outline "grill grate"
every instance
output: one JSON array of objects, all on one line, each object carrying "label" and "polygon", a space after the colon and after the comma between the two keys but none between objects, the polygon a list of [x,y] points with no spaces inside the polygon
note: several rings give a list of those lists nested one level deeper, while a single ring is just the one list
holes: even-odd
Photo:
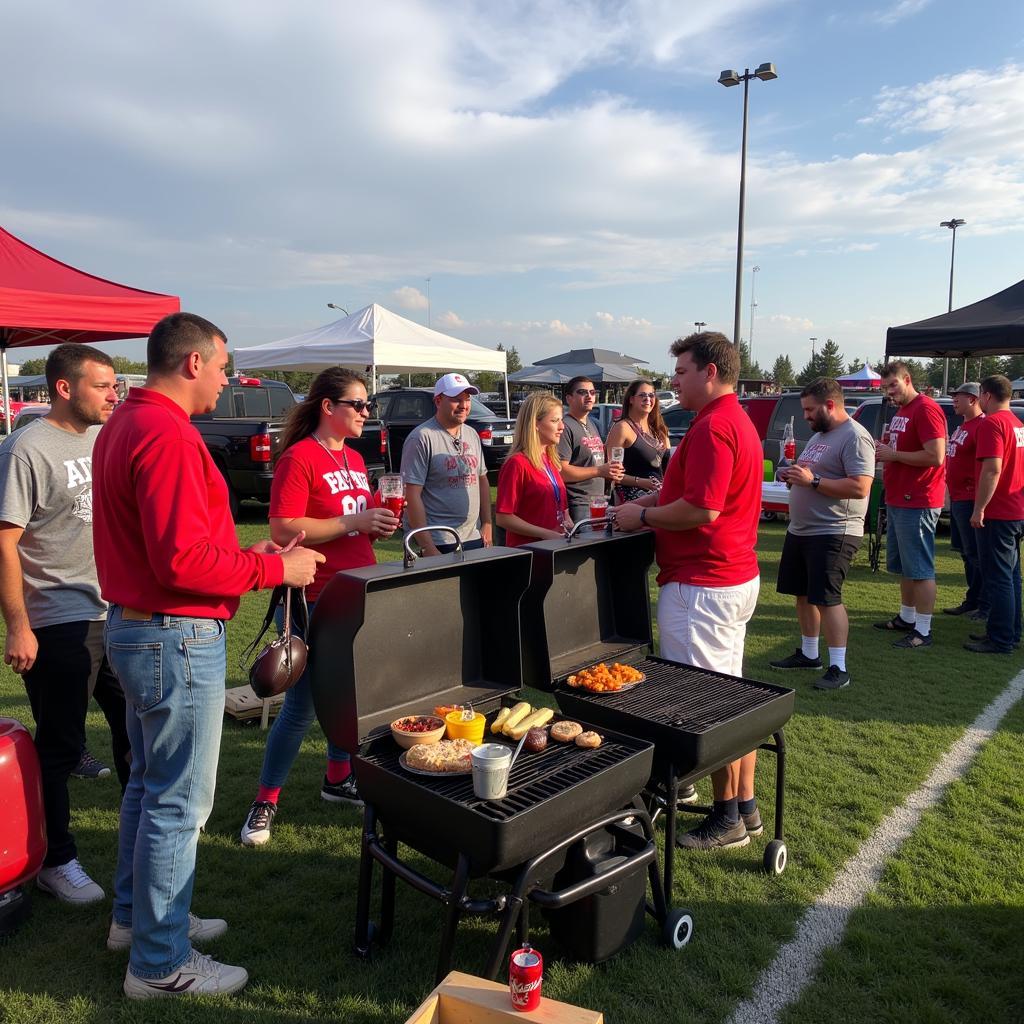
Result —
[{"label": "grill grate", "polygon": [[701,669],[647,657],[630,663],[648,676],[645,682],[633,690],[612,694],[592,694],[583,689],[568,689],[575,696],[627,714],[640,716],[653,723],[674,727],[695,734],[705,733],[738,716],[758,709],[778,699],[779,690],[757,682],[714,673]]},{"label": "grill grate", "polygon": [[362,760],[390,772],[406,783],[423,787],[438,795],[460,803],[493,821],[502,822],[532,808],[605,770],[612,769],[648,744],[640,739],[633,745],[607,738],[598,749],[584,749],[571,744],[551,742],[543,752],[535,753],[523,752],[513,766],[506,797],[500,800],[483,800],[474,795],[471,775],[443,776],[431,777],[415,775],[404,770],[398,762],[401,753],[390,739],[381,741],[379,747],[360,754]]}]

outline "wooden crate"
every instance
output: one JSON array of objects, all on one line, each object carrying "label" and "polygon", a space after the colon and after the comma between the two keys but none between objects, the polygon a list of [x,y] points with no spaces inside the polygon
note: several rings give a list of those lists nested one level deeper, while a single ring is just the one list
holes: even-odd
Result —
[{"label": "wooden crate", "polygon": [[[262,727],[266,728],[267,722],[280,711],[284,701],[284,694],[271,698],[266,702],[258,698],[250,686],[246,685],[227,689],[225,695],[225,713],[239,721],[246,721],[263,718]],[[264,703],[269,714],[264,716]]]},{"label": "wooden crate", "polygon": [[406,1024],[508,1024],[530,1022],[534,1024],[603,1024],[603,1014],[542,997],[538,1010],[530,1012],[521,1012],[514,1009],[511,1004],[508,985],[493,982],[459,972],[451,972],[407,1020]]}]

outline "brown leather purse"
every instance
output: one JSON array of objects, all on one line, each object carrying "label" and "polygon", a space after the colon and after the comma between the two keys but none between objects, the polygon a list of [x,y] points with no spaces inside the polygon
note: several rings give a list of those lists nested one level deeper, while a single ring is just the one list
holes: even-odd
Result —
[{"label": "brown leather purse", "polygon": [[[275,588],[260,632],[242,654],[243,667],[273,623],[278,607],[283,603],[283,628],[281,634],[257,654],[248,669],[249,682],[258,697],[264,699],[276,696],[288,690],[298,682],[306,668],[308,649],[304,641],[292,631],[292,588],[283,585]],[[295,617],[297,627],[304,635],[308,629],[308,610],[303,589],[294,588],[297,594]]]}]

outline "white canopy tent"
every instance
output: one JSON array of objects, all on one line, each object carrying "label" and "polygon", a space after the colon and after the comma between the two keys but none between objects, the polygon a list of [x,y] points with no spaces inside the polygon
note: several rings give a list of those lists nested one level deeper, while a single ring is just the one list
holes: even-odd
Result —
[{"label": "white canopy tent", "polygon": [[363,370],[371,375],[371,393],[377,391],[377,372],[406,373],[428,370],[443,371],[498,371],[504,376],[506,404],[508,402],[507,353],[465,342],[406,319],[375,303],[345,317],[309,332],[269,343],[234,350],[235,371],[266,369],[314,371],[331,366],[341,366]]}]

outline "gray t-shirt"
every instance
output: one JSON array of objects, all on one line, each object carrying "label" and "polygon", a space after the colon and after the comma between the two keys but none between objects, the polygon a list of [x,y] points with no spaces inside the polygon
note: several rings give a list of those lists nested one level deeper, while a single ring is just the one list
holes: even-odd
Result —
[{"label": "gray t-shirt", "polygon": [[[604,465],[604,444],[593,422],[588,418],[585,425],[569,414],[564,416],[564,430],[559,443],[558,452],[561,460],[573,466],[584,468]],[[589,501],[591,496],[605,494],[605,480],[599,476],[585,481],[566,484],[570,510],[584,508],[589,514]]]},{"label": "gray t-shirt", "polygon": [[[420,486],[428,525],[444,525],[457,529],[462,542],[480,538],[480,477],[486,477],[486,469],[479,435],[465,423],[454,437],[439,422],[435,416],[421,424],[413,430],[403,445],[401,472],[406,483]],[[434,544],[451,544],[454,540],[449,533],[431,533]]]},{"label": "gray t-shirt", "polygon": [[89,427],[83,434],[71,433],[40,418],[9,436],[0,447],[0,520],[25,529],[18,547],[23,573],[24,597],[30,624],[33,629],[65,622],[105,619],[107,606],[100,596],[92,538],[92,453],[99,427]]},{"label": "gray t-shirt", "polygon": [[[824,479],[841,479],[854,476],[874,477],[875,465],[874,441],[866,429],[851,418],[827,432],[813,433],[796,462]],[[794,486],[790,491],[789,512],[789,532],[801,536],[843,534],[850,537],[862,537],[864,532],[864,519],[867,511],[869,498],[851,499],[829,497],[812,487]]]}]

